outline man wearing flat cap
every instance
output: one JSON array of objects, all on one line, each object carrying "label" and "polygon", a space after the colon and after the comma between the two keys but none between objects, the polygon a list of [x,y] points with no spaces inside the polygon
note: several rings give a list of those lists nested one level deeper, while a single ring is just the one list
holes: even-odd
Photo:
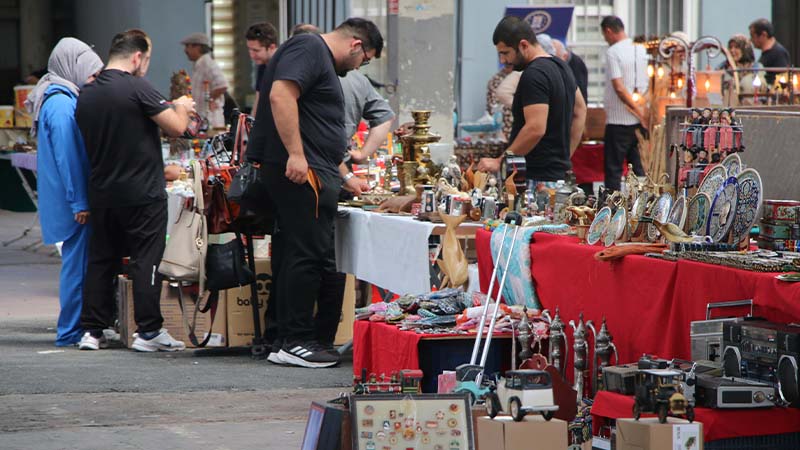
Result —
[{"label": "man wearing flat cap", "polygon": [[208,36],[203,33],[192,33],[179,42],[184,45],[184,51],[190,61],[195,64],[191,78],[192,92],[196,102],[197,113],[208,120],[209,128],[225,128],[223,111],[225,102],[224,95],[228,87],[227,82],[218,64],[211,56],[212,49]]}]

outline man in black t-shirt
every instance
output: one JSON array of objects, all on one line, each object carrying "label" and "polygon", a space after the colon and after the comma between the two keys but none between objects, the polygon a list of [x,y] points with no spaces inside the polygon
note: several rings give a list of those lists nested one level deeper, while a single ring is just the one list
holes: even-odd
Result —
[{"label": "man in black t-shirt", "polygon": [[[514,65],[515,70],[523,70],[513,101],[512,110],[514,121],[510,139],[511,143],[506,152],[526,157],[526,174],[529,186],[565,179],[566,172],[571,166],[570,157],[580,142],[586,114],[586,105],[570,69],[562,59],[550,56],[538,43],[535,34],[528,23],[520,18],[508,16],[502,19],[494,31],[493,40],[499,54],[501,63]],[[479,171],[498,172],[502,156],[498,158],[482,158],[479,163]]]},{"label": "man in black t-shirt", "polygon": [[96,350],[106,345],[102,330],[111,326],[114,304],[113,279],[120,272],[122,257],[130,255],[129,273],[133,283],[135,319],[138,328],[132,348],[139,351],[172,351],[185,349],[184,343],[173,339],[162,326],[163,320],[160,309],[161,278],[157,271],[165,247],[167,220],[167,208],[159,128],[172,136],[180,136],[188,126],[190,113],[194,112],[194,100],[185,96],[172,102],[173,107],[143,78],[148,68],[151,55],[151,41],[142,30],[130,30],[117,34],[112,40],[107,67],[98,75],[94,83],[84,86],[76,107],[76,119],[84,140],[90,164],[89,196],[91,233],[81,321],[85,333],[79,345],[82,350]]},{"label": "man in black t-shirt", "polygon": [[[754,46],[762,51],[759,61],[764,68],[789,68],[791,64],[789,52],[775,39],[773,25],[766,19],[762,18],[750,23],[749,30],[752,42]],[[766,72],[765,79],[769,87],[773,86],[776,76],[776,72]]]},{"label": "man in black t-shirt", "polygon": [[256,80],[254,88],[256,92],[254,104],[250,115],[255,118],[259,99],[259,91],[264,72],[267,64],[277,50],[278,42],[278,33],[274,26],[268,22],[262,22],[251,25],[245,34],[249,58],[256,64]]},{"label": "man in black t-shirt", "polygon": [[[338,355],[322,343],[313,316],[322,277],[336,272],[334,256],[334,224],[338,195],[344,178],[345,188],[360,195],[361,185],[342,162],[347,144],[344,125],[344,101],[339,76],[380,56],[383,46],[383,38],[373,22],[351,17],[333,31],[324,35],[308,34],[294,36],[279,47],[266,67],[259,94],[258,115],[250,137],[247,154],[248,159],[260,162],[268,198],[274,207],[281,242],[272,244],[282,250],[273,259],[273,270],[276,274],[276,301],[278,321],[278,343],[283,341],[281,346],[274,345],[269,360],[274,362],[312,368],[333,366],[338,363]],[[319,304],[318,318],[323,310],[335,310],[334,305]]]}]

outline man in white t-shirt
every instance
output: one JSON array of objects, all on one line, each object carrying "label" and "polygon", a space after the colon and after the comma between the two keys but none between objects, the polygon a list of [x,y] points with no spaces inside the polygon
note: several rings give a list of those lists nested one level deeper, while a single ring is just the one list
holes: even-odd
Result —
[{"label": "man in white t-shirt", "polygon": [[623,23],[618,16],[606,16],[601,23],[601,32],[609,47],[606,53],[606,79],[604,97],[606,116],[606,123],[604,143],[605,151],[605,188],[619,191],[621,184],[621,176],[625,162],[632,164],[635,174],[639,176],[645,175],[638,148],[638,142],[635,132],[646,125],[646,117],[643,108],[642,96],[647,93],[648,81],[646,70],[648,59],[646,50],[643,46],[634,44],[625,32]]},{"label": "man in white t-shirt", "polygon": [[193,33],[183,39],[180,43],[184,45],[184,51],[190,61],[195,64],[191,78],[192,94],[196,102],[197,113],[208,120],[209,128],[225,128],[225,123],[223,111],[225,102],[224,95],[228,88],[228,84],[220,67],[211,55],[212,49],[209,38],[203,33]]}]

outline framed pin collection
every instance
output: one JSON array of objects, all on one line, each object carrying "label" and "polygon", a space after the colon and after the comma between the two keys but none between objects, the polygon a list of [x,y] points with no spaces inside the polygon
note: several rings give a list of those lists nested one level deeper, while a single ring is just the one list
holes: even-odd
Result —
[{"label": "framed pin collection", "polygon": [[468,396],[457,394],[410,394],[405,396],[387,395],[354,395],[350,397],[353,450],[473,450],[474,446],[471,411]]}]

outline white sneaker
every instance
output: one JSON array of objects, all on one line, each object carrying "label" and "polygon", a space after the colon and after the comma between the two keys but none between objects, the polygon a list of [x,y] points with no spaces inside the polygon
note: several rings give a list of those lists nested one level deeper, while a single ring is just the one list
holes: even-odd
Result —
[{"label": "white sneaker", "polygon": [[119,342],[121,341],[121,337],[119,333],[115,330],[111,328],[108,328],[103,330],[103,334],[105,338],[108,342]]},{"label": "white sneaker", "polygon": [[274,364],[281,365],[286,365],[289,363],[283,359],[280,354],[280,350],[277,351],[274,351],[270,352],[267,358],[268,361]]},{"label": "white sneaker", "polygon": [[108,342],[105,336],[98,338],[93,337],[89,331],[85,332],[78,345],[79,350],[97,350],[108,347]]},{"label": "white sneaker", "polygon": [[137,351],[145,352],[168,351],[166,352],[180,351],[186,348],[184,342],[174,339],[165,328],[162,328],[157,336],[149,340],[140,337],[139,333],[134,333],[134,341],[131,348]]}]

